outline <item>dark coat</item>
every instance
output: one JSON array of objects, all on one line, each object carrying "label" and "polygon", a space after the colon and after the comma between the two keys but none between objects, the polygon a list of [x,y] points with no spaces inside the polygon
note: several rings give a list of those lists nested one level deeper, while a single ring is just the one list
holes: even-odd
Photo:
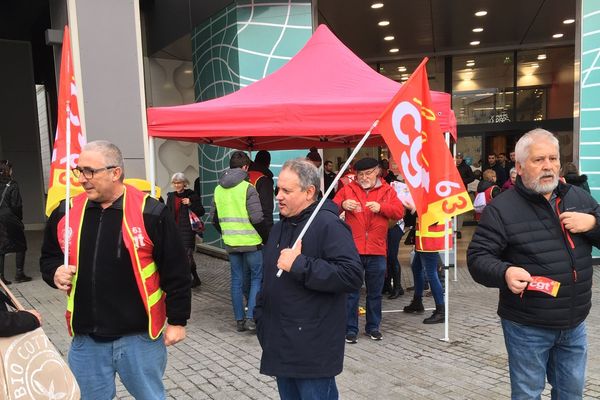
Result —
[{"label": "dark coat", "polygon": [[8,311],[7,304],[13,307],[12,303],[6,294],[0,291],[0,337],[8,337],[32,331],[40,326],[38,319],[32,314],[26,311]]},{"label": "dark coat", "polygon": [[577,186],[585,190],[589,193],[590,193],[590,189],[588,183],[588,179],[587,175],[568,174],[564,176],[566,183],[568,183],[572,185]]},{"label": "dark coat", "polygon": [[[178,229],[183,242],[184,248],[195,248],[195,236],[196,234],[191,228],[188,209],[195,213],[198,217],[202,217],[205,213],[205,209],[202,205],[200,197],[192,190],[188,189],[184,189],[182,193],[170,192],[167,195],[167,207],[173,216],[177,224]],[[178,217],[175,214],[175,197],[190,199],[190,206],[188,206],[181,204]]]},{"label": "dark coat", "polygon": [[363,269],[348,226],[339,218],[336,205],[327,199],[302,240],[302,254],[296,258],[289,273],[284,272],[280,278],[276,277],[277,269],[276,265],[282,248],[291,248],[317,203],[312,204],[297,216],[286,218],[275,224],[264,250],[264,277],[254,313],[257,324],[257,335],[263,351],[260,372],[265,375],[300,378],[320,378],[336,376],[342,371],[345,341],[346,315],[346,294],[359,290],[362,284]]},{"label": "dark coat", "polygon": [[466,188],[467,185],[475,180],[475,176],[470,166],[463,160],[457,167],[457,169]]},{"label": "dark coat", "polygon": [[3,254],[26,251],[27,247],[24,231],[24,226],[22,222],[22,199],[19,191],[18,184],[14,181],[0,183],[0,198],[6,189],[6,191],[0,209],[0,254]]},{"label": "dark coat", "polygon": [[[600,206],[589,194],[576,186],[560,183],[556,191],[558,197],[555,206],[543,196],[524,187],[522,179],[518,176],[514,190],[505,191],[486,207],[467,252],[467,263],[474,280],[486,286],[500,288],[499,297],[498,316],[525,325],[556,329],[571,329],[584,321],[591,307],[591,290],[593,270],[591,252],[593,246],[600,247]],[[507,267],[515,265],[524,268],[533,276],[545,276],[561,283],[556,297],[535,291],[525,291],[522,297],[509,291],[505,278]],[[597,222],[595,229],[585,233],[565,235],[554,206],[560,211],[576,211],[595,215]],[[574,246],[570,245],[569,236]]]},{"label": "dark coat", "polygon": [[273,218],[274,206],[274,186],[273,173],[267,168],[257,163],[253,162],[249,168],[249,171],[257,171],[263,174],[263,176],[259,178],[255,185],[255,187],[258,193],[263,213],[263,228],[264,234],[261,234],[264,243],[268,240],[268,236],[272,228],[274,222]]}]

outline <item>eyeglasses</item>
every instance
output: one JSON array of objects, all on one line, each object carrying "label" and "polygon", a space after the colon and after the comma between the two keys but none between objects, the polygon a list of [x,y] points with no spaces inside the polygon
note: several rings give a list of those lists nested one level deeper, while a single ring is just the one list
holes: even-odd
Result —
[{"label": "eyeglasses", "polygon": [[377,169],[377,167],[374,168],[369,170],[361,171],[357,172],[357,177],[364,177],[372,175]]},{"label": "eyeglasses", "polygon": [[78,166],[72,169],[72,171],[73,175],[77,178],[79,178],[82,173],[87,180],[93,179],[94,175],[95,174],[103,171],[113,169],[118,167],[116,166],[110,166],[94,169],[95,168],[85,167],[80,167]]}]

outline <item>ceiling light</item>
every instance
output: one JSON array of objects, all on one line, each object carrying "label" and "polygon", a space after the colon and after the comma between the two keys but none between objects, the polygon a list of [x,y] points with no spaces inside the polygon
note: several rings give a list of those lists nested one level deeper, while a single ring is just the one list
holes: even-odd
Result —
[{"label": "ceiling light", "polygon": [[486,15],[487,15],[487,11],[483,10],[479,11],[477,11],[474,15],[478,17],[482,17]]},{"label": "ceiling light", "polygon": [[401,79],[403,81],[408,80],[408,76],[402,76]]},{"label": "ceiling light", "polygon": [[386,41],[391,41],[395,39],[395,37],[393,36],[385,36],[384,39]]},{"label": "ceiling light", "polygon": [[192,70],[190,69],[185,69],[183,72],[186,74],[191,74],[192,72]]},{"label": "ceiling light", "polygon": [[399,52],[399,49],[397,48],[393,48],[388,51],[391,53],[395,53]]},{"label": "ceiling light", "polygon": [[558,34],[555,34],[551,37],[558,39],[556,38],[561,38],[565,35],[561,33],[556,33]]},{"label": "ceiling light", "polygon": [[480,27],[478,27],[473,29],[472,28],[472,32],[478,33],[483,31],[484,29]]},{"label": "ceiling light", "polygon": [[539,68],[539,64],[537,63],[532,63],[531,66],[531,68]]},{"label": "ceiling light", "polygon": [[575,19],[565,19],[563,22],[563,24],[571,24],[575,22]]},{"label": "ceiling light", "polygon": [[400,76],[404,77],[408,77],[410,75],[408,73],[404,73]]},{"label": "ceiling light", "polygon": [[385,4],[379,2],[377,3],[373,3],[371,6],[372,9],[378,9],[383,7],[384,5]]},{"label": "ceiling light", "polygon": [[391,23],[390,22],[386,20],[383,20],[377,23],[379,24],[377,25],[382,26],[387,26]]},{"label": "ceiling light", "polygon": [[480,41],[471,41],[469,44],[473,46],[476,46],[480,44]]},{"label": "ceiling light", "polygon": [[468,67],[472,67],[475,66],[475,63],[473,62],[470,62],[466,63],[467,68]]},{"label": "ceiling light", "polygon": [[545,60],[547,58],[546,54],[539,54],[537,57],[538,60]]},{"label": "ceiling light", "polygon": [[466,63],[473,63],[476,61],[473,59],[469,59],[471,60],[467,60]]},{"label": "ceiling light", "polygon": [[398,69],[399,72],[403,72],[407,71],[407,68],[404,66],[399,66]]}]

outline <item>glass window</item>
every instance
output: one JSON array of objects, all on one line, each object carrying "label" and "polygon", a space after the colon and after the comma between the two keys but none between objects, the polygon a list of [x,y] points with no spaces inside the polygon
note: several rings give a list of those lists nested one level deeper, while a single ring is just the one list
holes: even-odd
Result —
[{"label": "glass window", "polygon": [[574,90],[574,47],[521,51],[518,53],[517,68],[517,121],[525,121],[564,118],[571,118],[573,114]]},{"label": "glass window", "polygon": [[[389,62],[384,62],[380,63],[380,68],[379,72],[383,75],[398,82],[404,82],[417,67],[421,63],[422,59],[411,59],[409,60],[405,60]],[[444,57],[435,57],[430,59],[426,65],[428,75],[430,90],[444,92]]]},{"label": "glass window", "polygon": [[456,114],[458,124],[472,124],[509,122],[512,116],[513,102],[513,53],[493,53],[453,57],[453,108]]}]

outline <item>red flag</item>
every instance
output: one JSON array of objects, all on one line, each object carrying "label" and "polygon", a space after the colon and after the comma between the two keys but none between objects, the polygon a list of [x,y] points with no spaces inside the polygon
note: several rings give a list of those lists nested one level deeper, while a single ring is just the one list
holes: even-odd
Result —
[{"label": "red flag", "polygon": [[436,113],[432,111],[432,104],[425,65],[428,59],[426,57],[408,80],[402,86],[380,118],[378,128],[401,172],[409,189],[419,215],[422,229],[437,222],[442,223],[451,217],[468,211],[473,208],[472,204],[437,121]]},{"label": "red flag", "polygon": [[[71,179],[70,198],[84,191],[77,179],[73,176],[70,170],[76,166],[81,148],[86,142],[81,128],[78,109],[77,94],[71,52],[69,28],[65,25],[62,47],[59,87],[57,125],[51,163],[50,179],[46,207],[46,216],[50,214],[66,196],[66,179]],[[67,161],[67,134],[71,135],[70,157]]]}]

